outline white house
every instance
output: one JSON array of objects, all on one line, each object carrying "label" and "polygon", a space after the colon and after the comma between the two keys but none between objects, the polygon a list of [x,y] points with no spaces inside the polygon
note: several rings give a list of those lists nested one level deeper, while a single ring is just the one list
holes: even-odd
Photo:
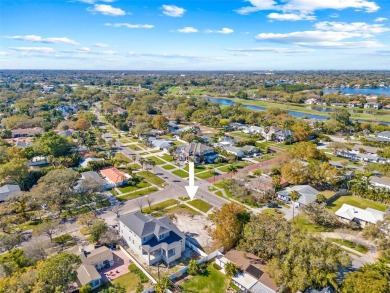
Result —
[{"label": "white house", "polygon": [[171,221],[167,216],[165,216],[158,218],[154,218],[148,215],[144,215],[139,212],[134,212],[120,217],[119,219],[120,235],[134,252],[138,254],[148,265],[152,265],[160,261],[164,261],[167,265],[180,258],[185,249],[185,236]]},{"label": "white house", "polygon": [[86,168],[90,167],[88,165],[89,162],[97,161],[101,161],[105,159],[101,158],[95,158],[89,157],[85,159],[80,163],[80,165],[82,168]]},{"label": "white house", "polygon": [[368,224],[376,224],[378,221],[382,221],[384,217],[384,212],[370,208],[363,209],[347,204],[343,204],[340,209],[335,212],[336,215],[342,220],[346,222],[353,221],[360,224],[363,227],[367,225]]},{"label": "white house", "polygon": [[371,178],[370,176],[370,181],[371,185],[389,190],[390,190],[390,178],[386,177],[384,177],[372,176]]},{"label": "white house", "polygon": [[296,191],[299,193],[300,197],[296,203],[294,204],[299,207],[303,205],[307,205],[316,201],[316,197],[319,192],[314,188],[309,185],[297,185],[292,187],[288,187],[285,189],[277,192],[277,197],[281,200],[285,202],[291,202],[291,198],[290,195],[292,191]]},{"label": "white house", "polygon": [[237,157],[241,158],[245,157],[245,153],[239,148],[235,147],[231,147],[230,146],[222,148],[227,152],[236,156]]},{"label": "white house", "polygon": [[378,139],[379,138],[385,139],[390,141],[390,131],[384,131],[377,134]]},{"label": "white house", "polygon": [[28,167],[29,166],[39,166],[48,164],[48,161],[46,157],[44,156],[36,156],[34,157],[30,160],[27,162]]}]

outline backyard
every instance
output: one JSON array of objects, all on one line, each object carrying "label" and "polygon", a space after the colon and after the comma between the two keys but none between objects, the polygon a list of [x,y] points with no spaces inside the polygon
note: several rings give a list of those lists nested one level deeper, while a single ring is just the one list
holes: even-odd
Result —
[{"label": "backyard", "polygon": [[229,285],[229,279],[222,273],[213,266],[214,263],[212,263],[207,266],[207,268],[203,274],[196,276],[190,278],[185,280],[184,283],[180,284],[186,292],[191,292],[214,293],[225,293]]},{"label": "backyard", "polygon": [[376,202],[366,199],[351,195],[346,195],[348,196],[342,196],[332,202],[328,204],[328,207],[334,212],[338,210],[342,205],[343,203],[348,204],[364,209],[368,208],[372,208],[381,211],[385,211],[387,207],[385,204],[380,203]]}]

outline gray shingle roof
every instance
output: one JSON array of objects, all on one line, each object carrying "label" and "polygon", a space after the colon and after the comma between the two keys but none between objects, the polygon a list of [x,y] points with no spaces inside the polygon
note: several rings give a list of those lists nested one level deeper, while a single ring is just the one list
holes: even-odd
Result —
[{"label": "gray shingle roof", "polygon": [[20,188],[18,185],[8,184],[7,185],[1,186],[0,189],[0,201],[4,201],[5,200],[10,196],[18,192],[20,192]]}]

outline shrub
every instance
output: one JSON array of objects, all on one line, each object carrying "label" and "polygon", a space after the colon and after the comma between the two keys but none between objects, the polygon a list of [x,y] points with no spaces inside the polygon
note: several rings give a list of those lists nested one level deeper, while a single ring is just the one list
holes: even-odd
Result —
[{"label": "shrub", "polygon": [[217,270],[221,270],[222,269],[217,263],[213,263],[213,267]]}]

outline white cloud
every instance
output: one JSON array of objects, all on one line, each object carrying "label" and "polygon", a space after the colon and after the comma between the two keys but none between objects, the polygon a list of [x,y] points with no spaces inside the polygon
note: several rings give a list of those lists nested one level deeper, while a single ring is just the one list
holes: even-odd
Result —
[{"label": "white cloud", "polygon": [[95,43],[94,46],[96,47],[105,48],[110,47],[110,45],[105,43]]},{"label": "white cloud", "polygon": [[9,52],[5,51],[0,51],[0,56],[4,56],[9,55]]},{"label": "white cloud", "polygon": [[154,27],[154,25],[148,24],[139,24],[121,23],[105,23],[105,26],[116,27],[114,28],[125,27],[131,29],[150,29]]},{"label": "white cloud", "polygon": [[284,53],[305,53],[314,52],[316,51],[312,49],[292,48],[288,48],[270,47],[257,47],[253,48],[231,48],[227,49],[228,51],[239,52],[265,52]]},{"label": "white cloud", "polygon": [[53,53],[56,51],[52,48],[48,47],[11,47],[10,49],[15,51],[24,52],[45,53]]},{"label": "white cloud", "polygon": [[226,34],[230,34],[234,32],[234,30],[230,28],[223,28],[220,30],[208,30],[205,32],[209,33],[213,33]]},{"label": "white cloud", "polygon": [[374,20],[376,22],[381,22],[389,20],[388,19],[384,17],[379,17]]},{"label": "white cloud", "polygon": [[179,17],[183,16],[186,11],[185,9],[174,5],[162,5],[163,14],[164,14],[171,17]]},{"label": "white cloud", "polygon": [[77,51],[84,52],[89,52],[92,50],[90,48],[86,47],[80,47],[82,48],[78,48]]},{"label": "white cloud", "polygon": [[326,21],[320,22],[315,24],[315,28],[319,30],[339,32],[353,32],[360,33],[362,37],[372,37],[376,34],[384,33],[385,32],[390,31],[390,29],[385,27],[381,24],[370,24],[363,22],[355,22],[351,23],[339,22],[331,22]]},{"label": "white cloud", "polygon": [[197,33],[198,31],[199,30],[193,27],[184,27],[179,29],[178,28],[177,32],[184,33]]},{"label": "white cloud", "polygon": [[288,0],[280,1],[280,4],[273,0],[246,0],[252,4],[252,6],[243,7],[235,11],[240,14],[248,14],[259,11],[270,10],[283,11],[284,13],[289,12],[313,12],[317,10],[331,9],[340,10],[351,8],[354,9],[359,9],[363,10],[368,13],[375,12],[379,10],[380,8],[375,2],[367,0]]},{"label": "white cloud", "polygon": [[270,13],[267,17],[272,20],[285,21],[291,21],[310,20],[314,20],[317,18],[313,15],[309,15],[305,13],[299,13],[301,14],[293,13]]},{"label": "white cloud", "polygon": [[65,37],[54,37],[44,38],[40,36],[36,35],[26,35],[22,36],[7,36],[4,38],[11,39],[33,42],[45,43],[64,44],[74,45],[78,45],[79,44],[75,41]]},{"label": "white cloud", "polygon": [[351,39],[359,37],[367,37],[364,33],[345,31],[327,31],[316,30],[312,31],[303,31],[287,33],[262,33],[256,36],[256,40],[278,43],[291,44],[299,46],[310,47],[335,48],[361,48],[382,47],[383,45],[376,41],[351,41],[345,42],[345,40]]},{"label": "white cloud", "polygon": [[115,8],[110,5],[104,4],[95,4],[93,8],[90,8],[87,10],[93,13],[99,13],[104,15],[115,16],[122,16],[126,14],[127,13],[123,10],[119,8]]}]

